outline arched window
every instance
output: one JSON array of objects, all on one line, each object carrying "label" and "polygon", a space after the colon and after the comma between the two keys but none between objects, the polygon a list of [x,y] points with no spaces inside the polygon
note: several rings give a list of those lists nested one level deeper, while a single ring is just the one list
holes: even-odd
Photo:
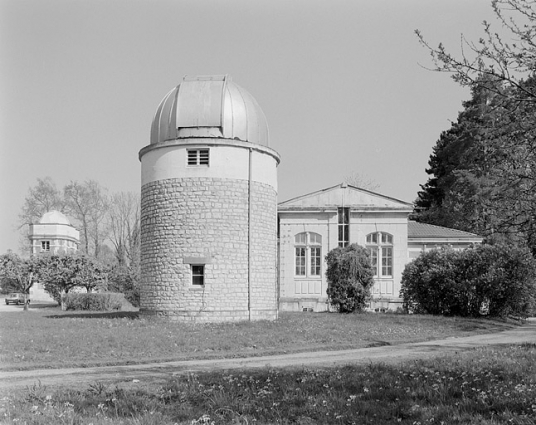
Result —
[{"label": "arched window", "polygon": [[368,248],[371,258],[371,262],[375,272],[375,277],[392,277],[393,273],[393,237],[391,234],[383,232],[375,232],[367,235],[366,240],[367,250]]},{"label": "arched window", "polygon": [[304,232],[296,235],[295,238],[295,275],[305,277],[309,276],[318,277],[321,275],[321,267],[322,255],[321,250],[322,238],[319,234],[311,232]]}]

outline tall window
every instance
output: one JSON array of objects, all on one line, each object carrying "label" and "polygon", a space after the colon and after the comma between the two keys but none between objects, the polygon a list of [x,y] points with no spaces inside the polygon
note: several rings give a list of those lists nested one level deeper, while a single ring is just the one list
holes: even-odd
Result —
[{"label": "tall window", "polygon": [[348,246],[349,242],[349,208],[339,207],[338,210],[338,243],[339,247],[344,247]]},{"label": "tall window", "polygon": [[187,149],[187,165],[192,166],[209,165],[209,149]]},{"label": "tall window", "polygon": [[371,259],[371,263],[375,272],[375,276],[380,277],[392,277],[393,273],[393,235],[383,232],[376,232],[368,235],[366,239],[367,247],[369,251]]},{"label": "tall window", "polygon": [[321,249],[322,239],[321,235],[311,232],[304,232],[296,235],[295,238],[295,275],[305,277],[319,277],[321,273],[322,256]]}]

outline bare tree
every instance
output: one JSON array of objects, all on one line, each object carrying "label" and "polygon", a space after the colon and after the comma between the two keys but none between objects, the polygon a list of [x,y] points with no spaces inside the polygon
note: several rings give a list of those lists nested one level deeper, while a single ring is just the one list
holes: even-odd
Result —
[{"label": "bare tree", "polygon": [[108,196],[105,189],[97,182],[92,179],[83,183],[72,182],[63,189],[68,211],[73,218],[77,221],[81,229],[81,236],[83,247],[83,251],[90,254],[91,249],[93,257],[98,258],[101,246],[108,235],[108,230],[106,220],[109,207],[109,203]]},{"label": "bare tree", "polygon": [[369,178],[365,175],[358,172],[355,172],[351,174],[344,177],[344,179],[347,184],[360,188],[372,191],[378,190],[380,186],[377,182]]},{"label": "bare tree", "polygon": [[115,249],[116,258],[119,265],[128,267],[139,262],[140,228],[140,199],[139,195],[131,192],[120,192],[112,196],[109,211],[110,239]]},{"label": "bare tree", "polygon": [[19,228],[26,226],[28,224],[37,222],[41,218],[43,214],[52,210],[57,210],[63,212],[65,208],[65,202],[62,194],[50,177],[46,177],[42,179],[38,177],[37,183],[34,187],[30,187],[22,208],[19,214]]},{"label": "bare tree", "polygon": [[38,178],[35,186],[29,188],[23,205],[19,214],[19,221],[17,228],[20,233],[20,252],[30,252],[30,243],[27,235],[28,225],[38,222],[41,217],[47,212],[53,210],[57,210],[61,212],[65,212],[65,201],[62,192],[57,189],[56,185],[49,176],[42,178]]},{"label": "bare tree", "polygon": [[492,0],[491,5],[502,30],[502,34],[494,30],[489,22],[483,21],[484,35],[476,42],[468,40],[462,35],[461,40],[461,52],[457,56],[448,51],[441,42],[436,49],[430,45],[419,30],[415,31],[421,44],[428,49],[434,64],[433,71],[450,73],[455,81],[464,86],[472,86],[476,84],[502,96],[500,88],[504,86],[515,88],[521,102],[536,102],[536,92],[533,86],[526,84],[526,78],[534,75],[536,68],[536,0]]}]

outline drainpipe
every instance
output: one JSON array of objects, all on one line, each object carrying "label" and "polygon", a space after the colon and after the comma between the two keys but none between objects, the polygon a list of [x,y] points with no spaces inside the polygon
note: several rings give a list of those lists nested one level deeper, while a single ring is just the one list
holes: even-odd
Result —
[{"label": "drainpipe", "polygon": [[251,321],[251,281],[252,275],[251,271],[252,267],[252,254],[251,250],[252,234],[252,193],[252,148],[249,148],[248,178],[248,320]]}]

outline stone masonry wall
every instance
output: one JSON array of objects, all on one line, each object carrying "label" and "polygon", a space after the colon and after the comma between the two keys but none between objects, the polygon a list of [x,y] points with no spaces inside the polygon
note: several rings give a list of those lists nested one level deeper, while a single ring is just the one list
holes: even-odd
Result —
[{"label": "stone masonry wall", "polygon": [[252,312],[260,319],[273,319],[273,312],[277,310],[278,300],[277,273],[277,194],[272,187],[258,183],[252,181],[252,241],[251,254],[253,259],[251,272],[252,280]]},{"label": "stone masonry wall", "polygon": [[[214,321],[246,320],[249,316],[248,307],[248,182],[243,180],[207,178],[174,178],[147,183],[142,188],[141,223],[141,311],[149,314],[164,315],[177,320]],[[251,271],[252,283],[251,313],[252,319],[273,318],[277,315],[276,287],[276,193],[272,187],[254,182],[252,186],[252,205],[253,241],[251,250],[253,267]],[[191,285],[191,264],[205,264],[205,286]]]}]

